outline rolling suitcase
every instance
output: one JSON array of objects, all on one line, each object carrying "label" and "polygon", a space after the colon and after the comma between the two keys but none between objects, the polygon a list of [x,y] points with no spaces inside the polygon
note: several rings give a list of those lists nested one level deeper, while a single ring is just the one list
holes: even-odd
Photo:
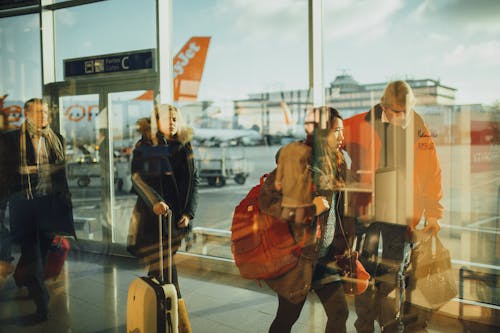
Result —
[{"label": "rolling suitcase", "polygon": [[178,306],[177,291],[174,284],[172,284],[172,263],[171,236],[172,212],[169,210],[167,214],[168,226],[168,276],[167,280],[164,279],[163,268],[163,237],[162,230],[163,220],[161,214],[159,217],[159,240],[160,278],[159,282],[155,277],[140,277],[133,280],[129,287],[128,293],[126,314],[127,326],[127,332],[133,332],[154,333],[159,332],[178,333]]}]

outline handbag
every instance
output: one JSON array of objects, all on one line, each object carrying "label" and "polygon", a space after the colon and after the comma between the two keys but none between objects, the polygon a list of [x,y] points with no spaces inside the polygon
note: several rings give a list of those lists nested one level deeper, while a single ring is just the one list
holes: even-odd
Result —
[{"label": "handbag", "polygon": [[[47,258],[44,269],[44,280],[56,280],[62,271],[66,259],[70,250],[70,244],[67,239],[60,235],[55,235],[52,240],[47,253]],[[13,276],[16,286],[21,287],[25,285],[27,270],[32,269],[27,266],[25,258],[22,254],[16,265]]]},{"label": "handbag", "polygon": [[70,244],[67,239],[60,235],[56,235],[53,239],[49,249],[46,263],[44,271],[45,277],[46,280],[51,279],[56,280],[60,274],[63,268],[65,262],[70,250]]},{"label": "handbag", "polygon": [[456,282],[453,276],[450,253],[442,244],[437,236],[432,236],[418,244],[413,250],[411,259],[410,292],[408,299],[411,303],[435,310],[439,308],[457,295],[457,289]]},{"label": "handbag", "polygon": [[346,294],[351,295],[359,295],[365,292],[368,287],[371,276],[366,270],[358,258],[359,255],[357,251],[354,251],[353,253],[335,256],[337,264],[342,272],[342,278],[344,282],[344,290]]}]

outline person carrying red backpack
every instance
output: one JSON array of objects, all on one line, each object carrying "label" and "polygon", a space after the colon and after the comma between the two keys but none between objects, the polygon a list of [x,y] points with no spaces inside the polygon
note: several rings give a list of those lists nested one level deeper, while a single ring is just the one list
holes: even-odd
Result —
[{"label": "person carrying red backpack", "polygon": [[[276,279],[265,280],[267,284],[277,292],[279,304],[276,315],[269,329],[270,333],[290,332],[292,327],[297,320],[305,303],[308,291],[314,290],[322,303],[328,318],[325,332],[345,332],[348,309],[341,277],[341,270],[332,265],[335,260],[333,248],[335,224],[342,216],[340,201],[340,188],[345,179],[345,160],[340,149],[343,138],[343,128],[342,119],[337,109],[326,107],[316,108],[308,115],[305,125],[307,136],[305,142],[295,142],[283,147],[279,153],[275,189],[281,191],[283,196],[281,217],[289,222],[296,241],[306,240],[301,252],[301,256],[298,263],[293,269]],[[302,288],[302,292],[289,291]],[[297,283],[304,284],[297,287]]]}]

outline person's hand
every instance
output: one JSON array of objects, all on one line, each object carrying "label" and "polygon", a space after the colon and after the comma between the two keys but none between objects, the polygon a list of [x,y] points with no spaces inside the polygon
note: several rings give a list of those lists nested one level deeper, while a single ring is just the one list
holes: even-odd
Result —
[{"label": "person's hand", "polygon": [[158,215],[162,215],[166,214],[169,208],[167,204],[164,202],[159,202],[153,205],[153,210],[154,214]]},{"label": "person's hand", "polygon": [[324,196],[317,196],[313,199],[313,203],[315,207],[315,215],[317,216],[325,212],[330,208],[329,204],[327,200]]},{"label": "person's hand", "polygon": [[431,217],[426,220],[427,224],[422,230],[424,232],[430,232],[434,235],[435,235],[440,231],[440,227],[437,218]]},{"label": "person's hand", "polygon": [[276,190],[279,191],[283,190],[282,189],[282,185],[281,182],[275,181],[274,185]]},{"label": "person's hand", "polygon": [[190,221],[190,217],[188,215],[184,214],[179,220],[177,224],[177,226],[181,228],[185,228],[188,227]]}]

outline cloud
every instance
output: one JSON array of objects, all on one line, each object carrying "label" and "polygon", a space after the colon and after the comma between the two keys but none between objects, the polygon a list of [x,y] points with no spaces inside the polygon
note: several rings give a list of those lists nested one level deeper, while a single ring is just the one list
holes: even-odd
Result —
[{"label": "cloud", "polygon": [[394,14],[403,7],[405,1],[399,0],[386,0],[372,1],[346,0],[338,2],[325,2],[325,14],[324,18],[326,27],[328,27],[328,31],[325,31],[325,40],[330,41],[340,38],[353,36],[362,37],[370,39],[383,35],[388,29],[388,23]]},{"label": "cloud", "polygon": [[444,64],[447,66],[453,67],[465,65],[476,65],[482,67],[489,67],[500,66],[500,42],[496,41],[488,41],[473,45],[459,45],[452,51],[445,53],[443,60]]},{"label": "cloud", "polygon": [[74,11],[66,9],[61,9],[56,16],[57,20],[57,24],[60,24],[67,27],[69,26],[70,27],[74,26],[77,22]]},{"label": "cloud", "polygon": [[450,40],[450,36],[447,35],[434,32],[431,32],[431,33],[427,35],[430,41],[431,41],[435,43],[441,43],[446,42]]},{"label": "cloud", "polygon": [[227,22],[232,25],[225,28],[228,29],[233,29],[239,36],[243,36],[243,38],[257,42],[271,38],[277,40],[303,40],[307,33],[307,2],[302,0],[276,0],[263,3],[258,1],[236,0],[219,0],[214,9],[213,14],[219,17],[228,17]]},{"label": "cloud", "polygon": [[445,22],[452,25],[454,29],[458,29],[463,30],[471,34],[482,33],[488,33],[493,34],[500,33],[500,1],[496,0],[444,0],[440,1],[430,0],[425,0],[422,4],[417,7],[412,16],[416,19],[424,21],[429,20],[437,22]]}]

